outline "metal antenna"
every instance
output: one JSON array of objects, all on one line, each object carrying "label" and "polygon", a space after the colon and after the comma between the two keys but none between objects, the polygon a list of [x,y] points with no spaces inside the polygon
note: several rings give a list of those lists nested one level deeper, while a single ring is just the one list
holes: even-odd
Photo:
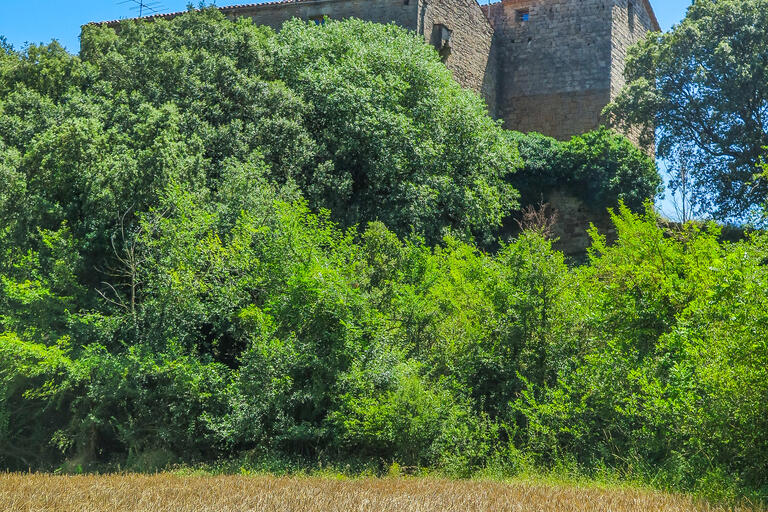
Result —
[{"label": "metal antenna", "polygon": [[130,10],[137,10],[139,14],[139,17],[143,17],[145,11],[152,14],[159,14],[164,9],[160,2],[152,0],[148,1],[144,0],[126,0],[117,3],[122,4],[131,4]]}]

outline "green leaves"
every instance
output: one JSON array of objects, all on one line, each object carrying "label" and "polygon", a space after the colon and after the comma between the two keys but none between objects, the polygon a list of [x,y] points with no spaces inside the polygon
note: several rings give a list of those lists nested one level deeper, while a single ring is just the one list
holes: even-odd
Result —
[{"label": "green leaves", "polygon": [[[351,20],[318,26],[291,20],[278,34],[206,9],[168,20],[84,29],[81,57],[68,56],[55,45],[18,52],[0,49],[0,408],[0,466],[52,468],[73,459],[89,467],[156,469],[168,464],[262,455],[310,460],[355,458],[435,467],[463,477],[491,466],[508,473],[529,460],[545,465],[567,460],[589,467],[664,469],[677,486],[695,488],[698,476],[727,474],[752,489],[766,484],[766,303],[765,240],[761,235],[727,245],[715,226],[666,227],[643,201],[657,192],[659,180],[652,161],[626,139],[603,129],[562,142],[540,136],[506,133],[488,116],[480,98],[456,86],[432,49],[403,29]],[[490,255],[499,227],[518,199],[534,202],[554,187],[564,187],[598,209],[619,204],[613,219],[616,240],[594,232],[590,262],[572,269],[541,233],[525,231]],[[733,63],[736,40],[712,49],[717,59]],[[638,68],[663,58],[650,50],[631,64]]]},{"label": "green leaves", "polygon": [[603,127],[563,142],[537,134],[519,134],[511,132],[509,136],[517,143],[524,165],[522,169],[508,178],[509,182],[519,190],[526,204],[536,204],[554,190],[564,190],[581,199],[597,212],[609,208],[615,208],[620,201],[635,211],[641,210],[645,201],[654,199],[661,189],[661,179],[652,158],[640,150],[626,138]]},{"label": "green leaves", "polygon": [[9,332],[0,333],[0,464],[8,468],[26,468],[57,456],[50,442],[56,430],[64,426],[68,419],[66,406],[71,387],[70,374],[76,363],[69,357],[66,339],[61,339],[59,345],[49,347],[38,343],[28,342]]},{"label": "green leaves", "polygon": [[764,0],[697,0],[689,9],[684,21],[665,34],[649,34],[645,40],[630,51],[625,72],[628,84],[606,111],[620,127],[642,129],[644,143],[650,144],[657,133],[658,155],[678,165],[674,158],[679,151],[687,153],[692,157],[687,170],[692,180],[689,199],[703,212],[722,220],[751,221],[766,198],[766,182],[755,176],[755,168],[768,145],[768,121],[764,118],[768,102],[768,3]]},{"label": "green leaves", "polygon": [[285,24],[276,37],[281,52],[276,74],[293,90],[302,96],[306,107],[306,125],[319,146],[318,158],[333,163],[296,180],[313,206],[327,207],[342,225],[363,224],[377,219],[402,236],[414,230],[432,243],[440,239],[447,227],[467,237],[474,235],[491,244],[494,231],[515,205],[516,194],[502,179],[519,166],[514,149],[496,122],[491,120],[482,101],[453,82],[434,51],[394,25],[383,26],[352,20],[341,23],[330,21],[322,26],[294,21]]},{"label": "green leaves", "polygon": [[761,425],[754,415],[766,415],[758,395],[764,393],[763,385],[750,380],[766,373],[752,363],[765,360],[764,345],[758,342],[768,335],[763,317],[765,292],[756,290],[766,277],[758,239],[731,244],[718,242],[719,230],[715,225],[700,226],[690,223],[682,227],[665,226],[648,205],[645,215],[633,214],[623,205],[613,218],[618,242],[608,246],[596,235],[590,265],[577,270],[576,298],[590,305],[579,317],[577,351],[561,353],[556,385],[541,388],[531,384],[514,406],[534,428],[525,431],[526,442],[544,457],[558,458],[561,453],[570,453],[587,466],[599,461],[621,468],[633,457],[659,471],[660,465],[666,467],[659,477],[676,485],[699,490],[701,475],[720,470],[734,477],[722,485],[740,485],[755,489],[765,484],[765,475],[754,457],[763,457],[765,440],[744,422]]}]

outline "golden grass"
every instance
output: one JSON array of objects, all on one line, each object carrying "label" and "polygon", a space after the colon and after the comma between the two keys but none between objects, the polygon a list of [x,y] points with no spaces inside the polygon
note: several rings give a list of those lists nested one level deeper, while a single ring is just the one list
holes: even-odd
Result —
[{"label": "golden grass", "polygon": [[389,512],[433,512],[512,511],[539,512],[596,511],[615,512],[638,511],[718,511],[733,510],[695,502],[687,497],[629,488],[601,488],[526,482],[460,481],[430,478],[338,479],[306,477],[235,476],[179,476],[171,474],[147,475],[63,476],[38,474],[0,474],[0,511],[62,511],[85,512],[104,511],[201,512],[205,511],[314,512]]}]

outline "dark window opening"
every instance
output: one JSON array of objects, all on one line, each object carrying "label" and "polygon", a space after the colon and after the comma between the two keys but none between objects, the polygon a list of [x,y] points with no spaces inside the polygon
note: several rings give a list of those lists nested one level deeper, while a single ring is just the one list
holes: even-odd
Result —
[{"label": "dark window opening", "polygon": [[634,31],[635,27],[635,6],[633,0],[629,0],[627,9],[628,19],[628,24],[631,31]]},{"label": "dark window opening", "polygon": [[517,10],[517,21],[520,22],[525,22],[529,21],[530,17],[530,11],[527,9]]},{"label": "dark window opening", "polygon": [[447,60],[451,53],[452,49],[452,31],[446,26],[442,24],[434,24],[431,40],[432,43],[437,50],[444,62]]}]

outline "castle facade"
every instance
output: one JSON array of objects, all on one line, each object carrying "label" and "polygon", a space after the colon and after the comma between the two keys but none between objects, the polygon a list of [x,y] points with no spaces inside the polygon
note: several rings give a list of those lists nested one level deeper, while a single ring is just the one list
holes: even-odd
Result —
[{"label": "castle facade", "polygon": [[[248,16],[256,23],[279,29],[282,23],[292,18],[320,21],[325,17],[340,19],[353,17],[380,23],[395,23],[420,34],[437,49],[446,65],[459,83],[478,92],[486,99],[490,114],[503,121],[506,128],[526,132],[535,131],[563,140],[601,125],[601,111],[618,93],[623,85],[624,60],[629,47],[644,37],[647,32],[660,30],[649,0],[504,0],[481,5],[477,0],[278,0],[264,3],[220,7],[222,13],[231,18]],[[181,13],[156,15],[165,19]],[[117,25],[119,20],[106,24]]]}]

